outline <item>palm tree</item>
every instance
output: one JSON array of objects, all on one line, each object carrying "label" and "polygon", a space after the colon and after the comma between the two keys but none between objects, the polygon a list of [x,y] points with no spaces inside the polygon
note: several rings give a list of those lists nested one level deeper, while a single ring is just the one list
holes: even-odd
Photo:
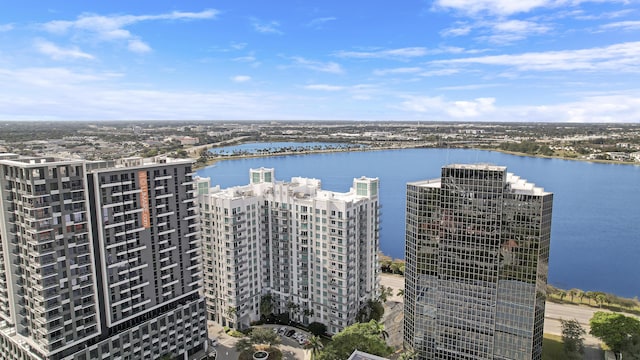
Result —
[{"label": "palm tree", "polygon": [[567,293],[566,291],[562,290],[560,291],[559,292],[559,296],[561,301],[566,297]]},{"label": "palm tree", "polygon": [[600,309],[601,308],[603,304],[607,299],[605,295],[601,293],[600,293],[595,296],[596,303],[599,304]]},{"label": "palm tree", "polygon": [[580,300],[581,304],[583,301],[584,296],[585,298],[585,292],[579,289],[578,288],[577,296]]},{"label": "palm tree", "polygon": [[572,289],[568,291],[568,294],[570,297],[572,303],[574,301],[574,297],[578,294],[578,290],[576,289]]},{"label": "palm tree", "polygon": [[591,305],[591,300],[594,299],[594,293],[590,291],[586,291],[588,292],[585,292],[585,296],[589,301],[589,305]]},{"label": "palm tree", "polygon": [[374,334],[378,335],[379,336],[385,341],[389,336],[388,332],[385,329],[385,327],[383,323],[375,320],[372,320],[368,323],[372,325]]},{"label": "palm tree", "polygon": [[403,297],[405,293],[405,290],[403,289],[398,289],[397,293],[396,295],[400,297]]},{"label": "palm tree", "polygon": [[289,314],[290,318],[294,318],[297,315],[300,308],[301,307],[297,304],[290,301],[286,304],[287,309],[289,310]]},{"label": "palm tree", "polygon": [[380,289],[379,300],[384,303],[385,302],[387,301],[388,297],[392,296],[393,294],[393,289],[390,287],[386,287],[382,285],[381,284]]},{"label": "palm tree", "polygon": [[317,355],[321,350],[323,348],[323,344],[320,337],[315,335],[310,338],[308,342],[305,346],[306,349],[310,349],[311,351],[311,359],[314,360]]},{"label": "palm tree", "polygon": [[235,325],[235,319],[237,312],[237,308],[233,306],[229,306],[226,310],[227,320],[228,318],[229,322],[233,322]]}]

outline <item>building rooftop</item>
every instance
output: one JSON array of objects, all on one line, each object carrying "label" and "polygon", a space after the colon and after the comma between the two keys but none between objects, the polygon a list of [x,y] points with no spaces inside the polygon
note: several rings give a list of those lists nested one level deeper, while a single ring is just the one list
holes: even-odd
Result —
[{"label": "building rooftop", "polygon": [[347,360],[389,360],[389,359],[363,352],[358,350],[354,350],[354,351]]}]

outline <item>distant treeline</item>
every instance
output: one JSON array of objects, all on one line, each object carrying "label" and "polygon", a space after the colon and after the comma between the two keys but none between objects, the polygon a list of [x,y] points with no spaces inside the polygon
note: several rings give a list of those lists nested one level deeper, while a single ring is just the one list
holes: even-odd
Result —
[{"label": "distant treeline", "polygon": [[380,252],[379,255],[379,262],[381,271],[385,273],[404,275],[405,269],[405,259],[395,259]]},{"label": "distant treeline", "polygon": [[616,295],[608,293],[596,291],[586,291],[579,289],[575,289],[566,290],[557,288],[551,285],[547,285],[547,292],[549,300],[559,300],[562,302],[569,302],[582,304],[597,305],[601,308],[604,307],[613,310],[630,312],[638,314],[640,313],[640,302],[637,297],[632,299],[628,298],[620,297]]},{"label": "distant treeline", "polygon": [[499,148],[506,151],[522,153],[534,155],[541,155],[550,156],[554,155],[554,151],[550,147],[546,145],[537,143],[534,141],[523,141],[521,142],[507,142],[499,144]]}]

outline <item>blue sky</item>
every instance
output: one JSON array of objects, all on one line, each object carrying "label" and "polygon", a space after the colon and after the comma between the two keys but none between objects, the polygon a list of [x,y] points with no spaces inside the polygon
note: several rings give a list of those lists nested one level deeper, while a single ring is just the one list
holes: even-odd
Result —
[{"label": "blue sky", "polygon": [[640,0],[449,0],[249,1],[131,1],[23,0],[3,3],[0,13],[0,120],[129,120],[142,119],[229,120],[388,120],[463,121],[640,122]]}]

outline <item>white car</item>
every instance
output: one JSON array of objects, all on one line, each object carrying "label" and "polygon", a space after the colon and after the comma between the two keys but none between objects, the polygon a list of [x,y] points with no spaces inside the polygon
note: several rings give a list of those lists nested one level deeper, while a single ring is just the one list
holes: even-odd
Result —
[{"label": "white car", "polygon": [[214,347],[216,347],[218,344],[218,340],[214,338],[210,339],[210,345]]}]

